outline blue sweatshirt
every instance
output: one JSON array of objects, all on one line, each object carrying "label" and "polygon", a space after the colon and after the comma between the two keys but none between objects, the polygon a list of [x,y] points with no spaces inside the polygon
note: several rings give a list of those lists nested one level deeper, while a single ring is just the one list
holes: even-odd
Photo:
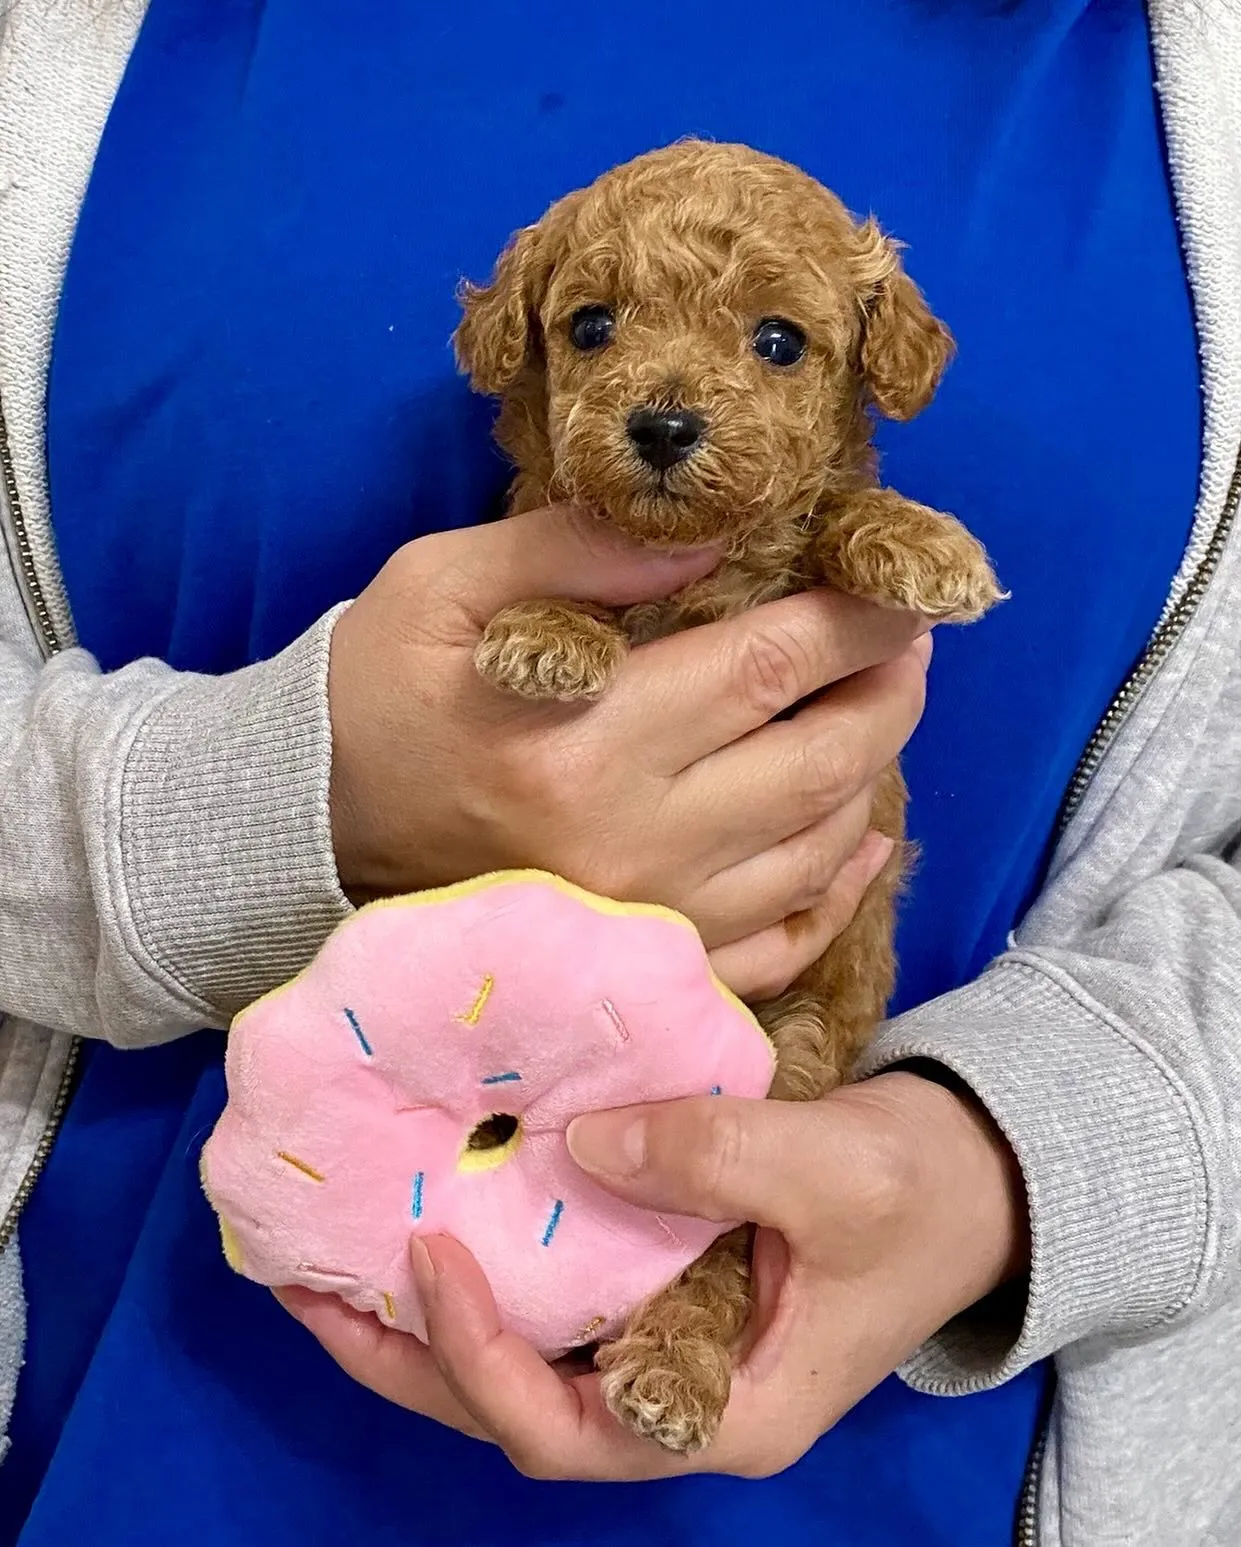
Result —
[{"label": "blue sweatshirt", "polygon": [[[424,531],[478,521],[497,510],[506,472],[487,442],[491,411],[455,377],[448,347],[458,277],[485,275],[510,231],[610,164],[686,133],[742,140],[795,160],[910,244],[909,266],[959,338],[960,356],[935,406],[916,425],[882,431],[886,479],[907,494],[956,512],[985,540],[1014,599],[976,629],[940,636],[927,713],[905,760],[923,863],[900,927],[900,1004],[916,1003],[968,980],[997,952],[1039,881],[1065,786],[1088,737],[1149,634],[1184,546],[1196,491],[1200,426],[1195,341],[1154,104],[1144,14],[1138,0],[880,0],[766,4],[759,35],[751,5],[687,1],[671,12],[485,0],[455,11],[360,0],[154,0],[103,142],[67,274],[51,380],[48,457],[61,558],[81,638],[110,668],[149,652],[191,670],[226,671],[278,650],[332,603],[360,589],[394,546]],[[223,1100],[218,1037],[145,1054],[96,1050],[21,1229],[32,1331],[10,1462],[0,1471],[0,1535],[25,1547],[366,1543],[372,1547],[713,1542],[753,1532],[787,1544],[996,1544],[1007,1539],[1043,1377],[1036,1370],[997,1393],[942,1403],[887,1381],[786,1475],[760,1484],[708,1478],[609,1488],[528,1483],[492,1451],[386,1406],[348,1382],[262,1292],[227,1273],[196,1180],[197,1151]]]}]

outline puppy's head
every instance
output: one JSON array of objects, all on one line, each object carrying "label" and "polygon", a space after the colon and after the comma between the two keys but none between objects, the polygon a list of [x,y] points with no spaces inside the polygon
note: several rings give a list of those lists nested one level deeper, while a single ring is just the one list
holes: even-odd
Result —
[{"label": "puppy's head", "polygon": [[675,544],[722,540],[736,550],[776,515],[806,514],[823,494],[853,485],[869,466],[870,411],[906,420],[929,402],[951,353],[951,340],[901,267],[897,249],[871,221],[855,222],[837,198],[800,170],[744,147],[686,142],[641,157],[560,202],[509,246],[489,287],[466,289],[456,343],[459,359],[479,390],[505,399],[500,436],[520,465],[541,475],[554,495],[597,508],[641,541]]}]

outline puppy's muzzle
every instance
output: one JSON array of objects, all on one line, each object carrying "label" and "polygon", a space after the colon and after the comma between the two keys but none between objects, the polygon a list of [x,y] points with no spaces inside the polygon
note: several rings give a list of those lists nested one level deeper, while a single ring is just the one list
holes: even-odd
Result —
[{"label": "puppy's muzzle", "polygon": [[628,437],[639,457],[651,468],[663,472],[686,459],[700,442],[706,430],[706,422],[698,415],[686,409],[658,409],[645,407],[636,409],[630,414],[627,423]]}]

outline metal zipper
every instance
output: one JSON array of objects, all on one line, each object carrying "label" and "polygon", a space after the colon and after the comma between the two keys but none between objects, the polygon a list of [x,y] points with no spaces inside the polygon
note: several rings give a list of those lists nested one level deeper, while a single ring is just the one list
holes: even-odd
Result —
[{"label": "metal zipper", "polygon": [[18,563],[41,637],[40,641],[45,657],[50,657],[60,652],[62,646],[39,579],[26,526],[14,469],[6,421],[0,403],[0,471],[16,544]]},{"label": "metal zipper", "polygon": [[[1240,451],[1227,495],[1208,544],[1181,597],[1157,626],[1139,660],[1121,687],[1086,746],[1071,779],[1057,819],[1056,836],[1061,837],[1078,809],[1111,743],[1191,621],[1215,573],[1241,507],[1241,455]],[[1038,1495],[1048,1446],[1055,1385],[1054,1371],[1049,1379],[1049,1393],[1025,1470],[1014,1529],[1014,1547],[1037,1547]]]},{"label": "metal zipper", "polygon": [[[38,629],[44,654],[49,658],[60,652],[62,644],[45,597],[34,560],[17,484],[6,422],[0,404],[0,473],[15,543],[17,560]],[[0,1253],[6,1249],[16,1229],[21,1214],[45,1166],[52,1149],[71,1095],[80,1059],[81,1040],[72,1037],[51,1111],[29,1167],[8,1210],[0,1224]]]},{"label": "metal zipper", "polygon": [[1076,812],[1110,744],[1190,622],[1215,573],[1235,520],[1241,499],[1241,458],[1239,454],[1225,502],[1207,547],[1182,596],[1157,627],[1136,666],[1121,687],[1089,741],[1074,771],[1058,816],[1056,834],[1059,838]]},{"label": "metal zipper", "polygon": [[53,1147],[72,1092],[80,1060],[81,1040],[73,1036],[69,1048],[51,1112],[28,1169],[0,1226],[0,1254],[7,1248],[16,1230],[21,1215],[45,1166]]},{"label": "metal zipper", "polygon": [[1036,1434],[1027,1463],[1014,1526],[1014,1547],[1037,1547],[1038,1495],[1050,1437],[1050,1428],[1056,1389],[1056,1377],[1054,1368],[1050,1371],[1040,1406]]}]

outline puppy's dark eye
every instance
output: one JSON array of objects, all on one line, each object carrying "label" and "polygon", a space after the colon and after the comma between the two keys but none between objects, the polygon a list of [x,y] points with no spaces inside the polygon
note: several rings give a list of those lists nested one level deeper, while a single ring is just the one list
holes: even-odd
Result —
[{"label": "puppy's dark eye", "polygon": [[615,321],[612,311],[604,305],[592,305],[580,309],[573,314],[570,323],[570,335],[575,346],[581,351],[591,351],[599,349],[609,343],[614,333]]},{"label": "puppy's dark eye", "polygon": [[792,322],[778,318],[768,318],[760,322],[754,332],[752,344],[757,355],[766,362],[779,367],[789,367],[799,362],[805,354],[807,342],[804,332]]}]

